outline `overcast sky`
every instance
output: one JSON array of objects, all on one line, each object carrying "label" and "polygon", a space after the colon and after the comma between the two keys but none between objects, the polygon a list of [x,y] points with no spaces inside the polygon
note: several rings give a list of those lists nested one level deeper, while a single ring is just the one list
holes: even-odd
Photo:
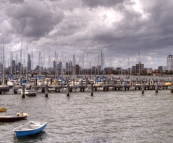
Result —
[{"label": "overcast sky", "polygon": [[[0,33],[1,53],[3,42],[5,49],[6,61],[8,64],[10,50],[13,51],[13,58],[16,59],[16,54],[18,54],[18,61],[19,59],[22,37],[23,41],[22,47],[25,55],[34,51],[34,67],[38,62],[38,53],[40,50],[44,60],[43,64],[46,66],[51,65],[54,58],[54,52],[58,52],[58,60],[62,60],[62,57],[66,57],[66,61],[72,61],[74,53],[76,56],[76,62],[82,64],[83,50],[85,54],[85,66],[87,66],[91,60],[91,65],[98,63],[98,55],[102,50],[105,56],[105,66],[111,66],[116,67],[120,66],[124,68],[128,68],[128,57],[130,66],[135,65],[139,60],[138,51],[140,54],[140,61],[147,67],[156,68],[161,65],[166,67],[166,59],[169,54],[173,54],[173,0],[0,0]],[[48,63],[49,51],[51,56],[51,63]]]}]

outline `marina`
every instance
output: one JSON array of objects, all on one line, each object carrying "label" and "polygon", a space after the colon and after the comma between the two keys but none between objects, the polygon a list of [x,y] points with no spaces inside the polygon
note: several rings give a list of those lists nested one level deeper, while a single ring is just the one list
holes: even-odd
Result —
[{"label": "marina", "polygon": [[0,143],[173,143],[173,55],[172,50],[173,40],[173,23],[172,19],[173,1],[169,0],[163,1],[154,0],[154,1],[147,0],[143,1],[137,0],[54,0],[1,0],[0,5],[1,10],[0,15]]}]

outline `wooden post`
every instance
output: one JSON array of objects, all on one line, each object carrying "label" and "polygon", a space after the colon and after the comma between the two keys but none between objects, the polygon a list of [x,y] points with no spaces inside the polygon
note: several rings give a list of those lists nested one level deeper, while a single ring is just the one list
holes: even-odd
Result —
[{"label": "wooden post", "polygon": [[17,94],[17,89],[15,87],[13,91],[14,91],[14,94]]},{"label": "wooden post", "polygon": [[110,84],[110,79],[108,79],[108,84]]},{"label": "wooden post", "polygon": [[22,98],[25,98],[25,85],[22,85]]},{"label": "wooden post", "polygon": [[45,93],[45,88],[43,86],[41,92],[44,93]]},{"label": "wooden post", "polygon": [[95,91],[97,91],[97,87],[95,87]]},{"label": "wooden post", "polygon": [[37,79],[36,77],[34,85],[36,90],[37,86]]},{"label": "wooden post", "polygon": [[83,87],[83,80],[82,78],[81,84]]},{"label": "wooden post", "polygon": [[20,78],[20,85],[22,85],[22,78]]},{"label": "wooden post", "polygon": [[156,82],[155,93],[158,93],[158,80],[156,80]]},{"label": "wooden post", "polygon": [[91,96],[93,96],[93,83],[91,83]]},{"label": "wooden post", "polygon": [[5,85],[7,85],[7,79],[5,79]]},{"label": "wooden post", "polygon": [[75,85],[75,78],[73,76],[73,88]]},{"label": "wooden post", "polygon": [[69,98],[69,83],[67,83],[67,95]]},{"label": "wooden post", "polygon": [[173,93],[173,81],[172,79],[171,86],[171,93]]},{"label": "wooden post", "polygon": [[55,88],[55,92],[57,92],[57,88]]},{"label": "wooden post", "polygon": [[142,94],[144,94],[144,82],[142,85]]},{"label": "wooden post", "polygon": [[48,84],[46,84],[45,87],[45,97],[48,97]]},{"label": "wooden post", "polygon": [[53,81],[51,77],[51,84],[50,82],[51,86]]}]

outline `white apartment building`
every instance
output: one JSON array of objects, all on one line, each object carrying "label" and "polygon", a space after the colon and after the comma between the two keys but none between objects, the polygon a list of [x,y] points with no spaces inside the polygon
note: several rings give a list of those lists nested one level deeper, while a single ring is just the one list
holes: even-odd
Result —
[{"label": "white apartment building", "polygon": [[173,70],[173,55],[168,55],[167,60],[167,70]]}]

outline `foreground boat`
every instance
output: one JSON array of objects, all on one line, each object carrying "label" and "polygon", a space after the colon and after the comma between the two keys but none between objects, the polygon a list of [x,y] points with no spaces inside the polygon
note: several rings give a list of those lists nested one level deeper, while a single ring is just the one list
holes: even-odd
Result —
[{"label": "foreground boat", "polygon": [[5,108],[0,107],[0,112],[6,112],[7,109]]},{"label": "foreground boat", "polygon": [[0,116],[0,122],[12,122],[20,120],[26,119],[28,115],[27,113],[17,113],[16,116]]},{"label": "foreground boat", "polygon": [[18,127],[14,129],[13,130],[15,134],[15,136],[19,138],[22,137],[28,136],[36,134],[40,132],[46,127],[47,123],[48,122],[42,122],[44,123],[33,121],[31,121],[29,122],[24,125]]}]

